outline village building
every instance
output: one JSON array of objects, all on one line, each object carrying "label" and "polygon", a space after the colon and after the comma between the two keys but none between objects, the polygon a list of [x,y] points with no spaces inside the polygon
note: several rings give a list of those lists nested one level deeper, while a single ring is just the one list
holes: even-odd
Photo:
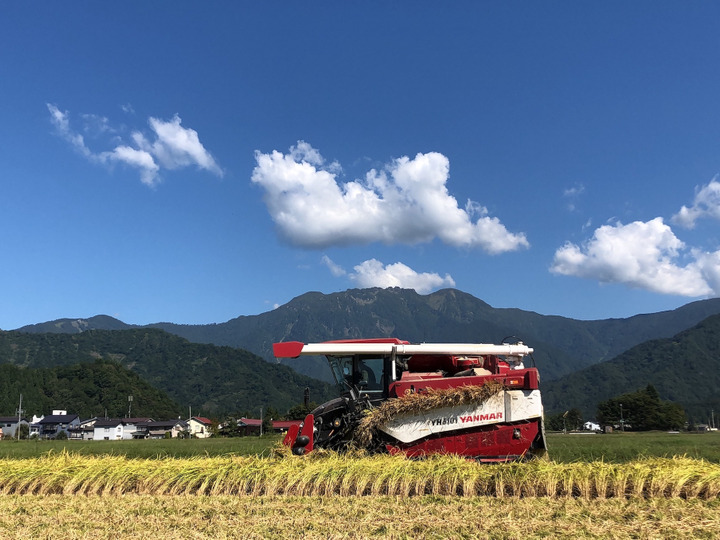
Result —
[{"label": "village building", "polygon": [[200,438],[209,438],[212,434],[211,432],[212,422],[209,418],[201,417],[194,416],[188,420],[189,432],[191,437]]},{"label": "village building", "polygon": [[24,425],[29,426],[29,422],[27,420],[23,419],[18,420],[18,416],[2,416],[0,419],[0,438],[15,438],[17,433],[18,425]]},{"label": "village building", "polygon": [[30,429],[30,436],[34,434],[40,438],[47,439],[55,439],[62,431],[69,438],[70,433],[73,429],[77,429],[80,424],[79,416],[75,414],[68,414],[63,410],[54,410],[52,414],[44,417],[36,424],[31,424]]}]

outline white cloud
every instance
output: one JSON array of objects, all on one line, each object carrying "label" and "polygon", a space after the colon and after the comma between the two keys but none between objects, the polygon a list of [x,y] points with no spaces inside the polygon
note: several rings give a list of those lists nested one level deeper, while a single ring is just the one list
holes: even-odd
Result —
[{"label": "white cloud", "polygon": [[422,295],[441,287],[455,287],[455,280],[448,274],[443,277],[436,273],[419,273],[406,265],[399,262],[385,266],[382,262],[375,259],[370,259],[354,267],[354,273],[349,274],[350,278],[363,288],[374,287],[388,288],[395,287],[414,289]]},{"label": "white cloud", "polygon": [[713,254],[702,254],[693,250],[694,260],[683,266],[678,265],[678,260],[686,249],[684,244],[674,234],[666,223],[659,217],[647,222],[638,221],[625,225],[619,223],[599,227],[589,241],[583,247],[569,243],[556,251],[550,271],[554,273],[593,279],[608,283],[616,282],[659,293],[692,297],[716,295],[720,292],[720,252]]},{"label": "white cloud", "polygon": [[256,165],[251,179],[265,190],[265,203],[282,236],[293,245],[309,248],[321,248],[336,245],[366,244],[373,242],[417,244],[431,241],[435,238],[456,247],[481,248],[493,254],[530,247],[524,233],[511,234],[497,218],[488,216],[486,208],[470,200],[463,209],[459,208],[457,200],[448,193],[449,161],[444,155],[434,152],[396,159],[381,171],[370,170],[363,179],[340,184],[336,177],[341,168],[336,162],[328,165],[318,151],[302,140],[286,154],[275,151],[267,154],[256,151]]},{"label": "white cloud", "polygon": [[327,255],[323,255],[322,259],[322,263],[326,265],[334,277],[339,277],[347,274],[347,272],[340,266],[330,259]]},{"label": "white cloud", "polygon": [[73,146],[78,151],[83,155],[87,157],[91,156],[90,150],[86,147],[83,136],[72,131],[70,127],[67,110],[64,112],[59,110],[55,105],[47,104],[47,107],[51,115],[51,121],[59,135]]},{"label": "white cloud", "polygon": [[[150,186],[158,184],[161,169],[173,170],[193,165],[222,177],[223,172],[211,155],[200,142],[197,131],[182,127],[180,118],[177,114],[168,122],[152,117],[148,120],[150,127],[154,134],[154,140],[150,141],[139,130],[131,134],[132,143],[113,142],[114,149],[100,152],[92,152],[82,136],[71,129],[67,111],[63,112],[51,104],[46,104],[51,115],[51,120],[59,135],[66,140],[84,156],[89,160],[100,163],[118,162],[139,170],[142,182]],[[95,115],[83,115],[86,132],[97,136],[107,133],[116,133],[106,118]]]},{"label": "white cloud", "polygon": [[683,205],[678,213],[672,217],[672,222],[684,227],[691,229],[695,227],[695,222],[702,217],[710,217],[716,219],[720,219],[720,184],[715,177],[706,185],[699,189],[696,188],[696,192],[693,205],[689,207]]},{"label": "white cloud", "polygon": [[564,190],[563,196],[567,201],[567,209],[572,212],[576,210],[576,203],[580,196],[584,193],[585,189],[584,185],[580,184],[576,184],[576,185],[570,188]]}]

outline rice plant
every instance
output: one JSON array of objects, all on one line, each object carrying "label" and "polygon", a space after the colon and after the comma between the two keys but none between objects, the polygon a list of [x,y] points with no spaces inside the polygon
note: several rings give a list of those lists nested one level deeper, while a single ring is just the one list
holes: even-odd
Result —
[{"label": "rice plant", "polygon": [[117,495],[133,493],[146,495],[319,496],[384,496],[407,497],[430,495],[471,497],[482,496],[523,498],[537,497],[583,499],[642,498],[716,499],[720,497],[720,465],[685,457],[640,459],[626,464],[612,464],[601,461],[558,464],[541,460],[535,462],[483,465],[455,456],[436,456],[415,460],[399,456],[317,452],[300,459],[279,455],[268,457],[229,456],[153,459],[131,459],[121,456],[83,456],[64,452],[30,459],[0,460],[0,495],[50,494]]}]

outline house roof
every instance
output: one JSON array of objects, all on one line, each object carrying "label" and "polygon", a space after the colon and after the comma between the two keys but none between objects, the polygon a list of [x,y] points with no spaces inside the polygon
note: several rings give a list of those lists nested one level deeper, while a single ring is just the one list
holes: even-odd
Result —
[{"label": "house roof", "polygon": [[179,424],[182,427],[187,427],[187,422],[180,420],[167,420],[165,421],[152,421],[139,423],[138,426],[145,427],[149,429],[171,429]]},{"label": "house roof", "polygon": [[288,429],[292,426],[294,425],[298,425],[303,421],[296,420],[294,421],[273,421],[272,424],[274,429]]},{"label": "house roof", "polygon": [[96,428],[103,428],[116,427],[125,423],[123,419],[98,419],[93,426]]},{"label": "house roof", "polygon": [[238,424],[253,427],[257,427],[261,426],[262,422],[262,421],[258,419],[254,419],[242,418],[238,420]]},{"label": "house roof", "polygon": [[52,424],[69,423],[74,420],[79,418],[78,415],[48,415],[38,422],[40,424]]},{"label": "house roof", "polygon": [[[16,416],[3,416],[1,417],[0,418],[0,423],[17,423],[18,421],[18,417]],[[26,421],[23,417],[20,421]]]},{"label": "house roof", "polygon": [[197,416],[196,417],[192,417],[191,420],[195,420],[203,424],[208,425],[212,425],[212,421],[209,419],[205,417],[201,417]]}]

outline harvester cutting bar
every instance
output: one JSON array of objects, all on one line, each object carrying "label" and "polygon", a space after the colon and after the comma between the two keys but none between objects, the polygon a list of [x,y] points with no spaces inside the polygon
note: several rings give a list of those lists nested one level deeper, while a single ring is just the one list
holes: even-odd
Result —
[{"label": "harvester cutting bar", "polygon": [[441,355],[472,356],[489,355],[522,357],[532,353],[533,349],[522,344],[504,344],[500,345],[490,344],[437,343],[421,344],[371,343],[362,343],[332,342],[305,344],[299,342],[274,343],[273,347],[274,355],[279,358],[295,358],[304,355],[344,356],[359,355],[390,355],[394,352],[398,355]]}]

